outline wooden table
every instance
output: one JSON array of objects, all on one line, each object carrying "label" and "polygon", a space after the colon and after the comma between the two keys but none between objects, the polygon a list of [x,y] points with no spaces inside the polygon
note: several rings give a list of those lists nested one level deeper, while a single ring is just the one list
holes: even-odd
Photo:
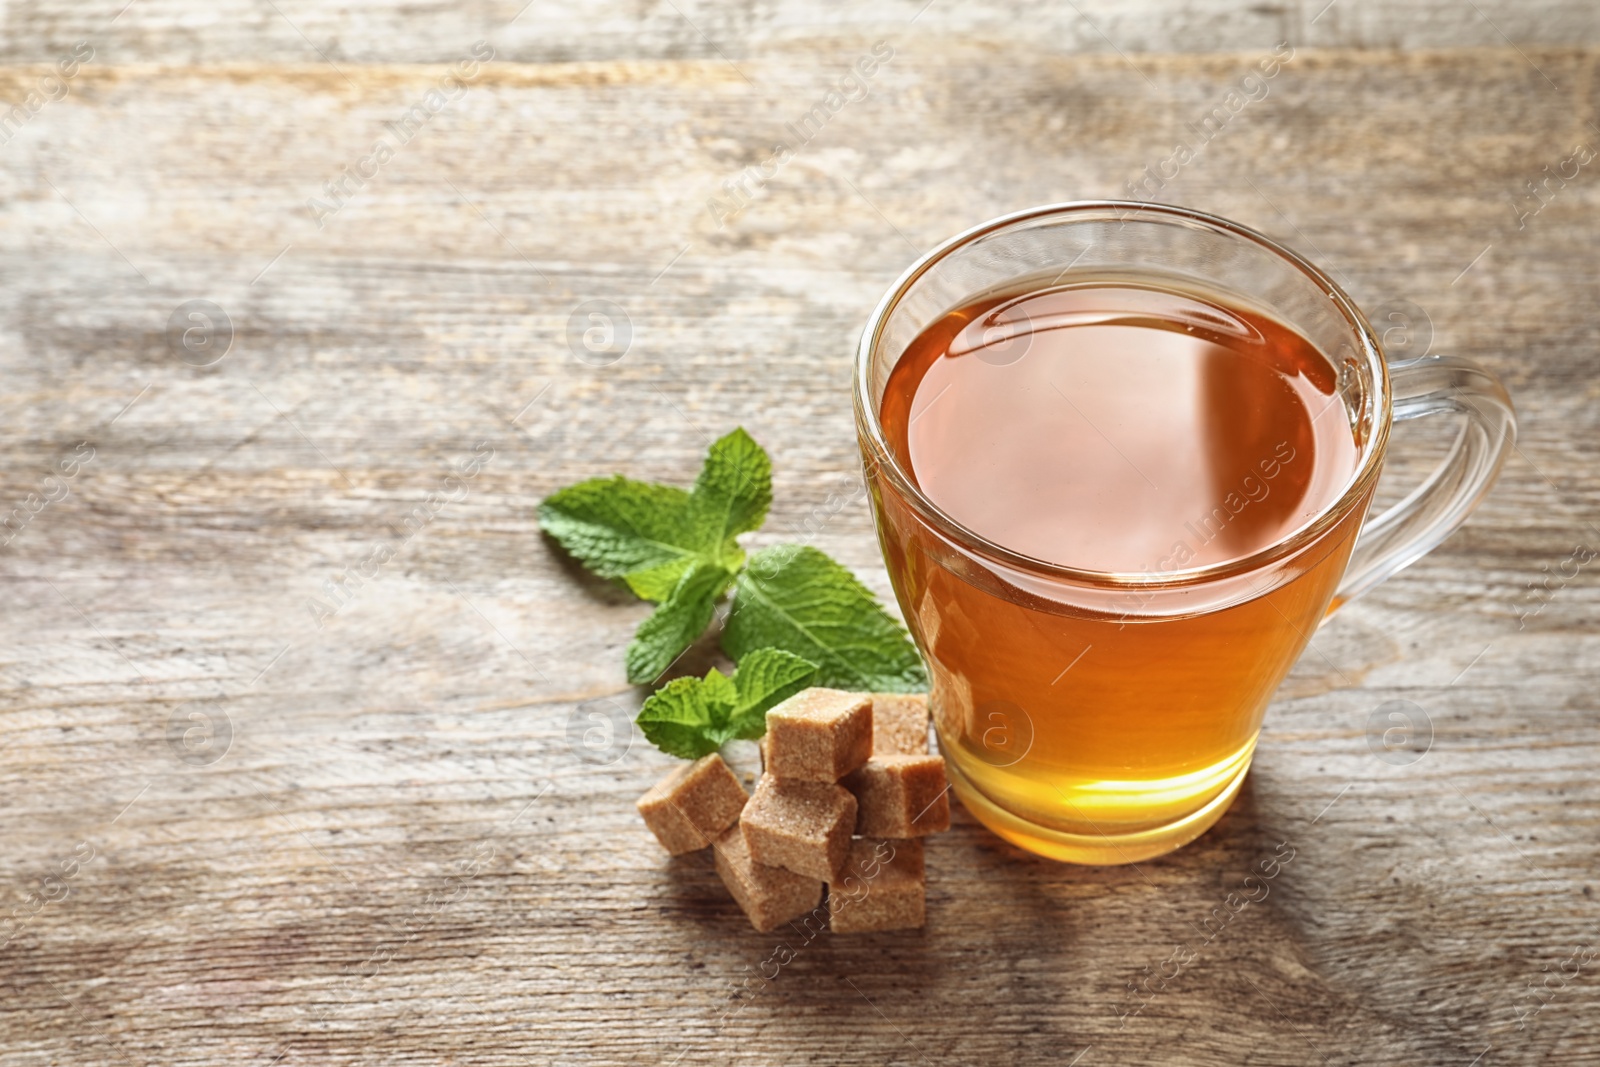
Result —
[{"label": "wooden table", "polygon": [[[1434,2],[1386,14],[1358,1],[1250,8],[1216,0],[1040,5],[722,3],[519,8],[522,0],[316,8],[303,0],[0,2],[0,99],[25,106],[0,149],[0,323],[6,540],[0,723],[0,868],[10,940],[0,952],[0,1064],[885,1063],[1476,1064],[1600,1062],[1600,691],[1595,566],[1571,562],[1600,548],[1598,162],[1534,200],[1522,188],[1599,136],[1600,19],[1590,3]],[[623,682],[622,649],[647,607],[579,572],[540,540],[535,505],[556,486],[613,470],[687,483],[709,439],[742,423],[775,457],[776,506],[754,546],[796,539],[824,500],[859,483],[848,387],[853,340],[871,304],[912,257],[968,224],[1036,202],[1119,195],[1283,38],[1295,57],[1159,195],[1259,227],[1330,268],[1369,310],[1411,309],[1414,345],[1477,358],[1507,379],[1522,415],[1519,451],[1468,528],[1326,626],[1273,705],[1250,782],[1225,820],[1191,847],[1137,867],[1075,869],[1019,854],[962,814],[930,848],[929,926],[919,933],[814,939],[771,982],[755,977],[781,938],[751,932],[703,855],[667,862],[631,806],[670,762],[638,737],[585,748],[591,715],[628,716],[645,694]],[[727,191],[881,39],[894,55],[732,214]],[[855,494],[814,540],[887,595],[866,504]],[[1373,755],[1368,718],[1393,699],[1425,709],[1432,748],[1406,764]],[[1295,853],[1263,899],[1207,926],[1250,869],[1286,841]],[[595,366],[574,356],[590,301],[611,301],[621,358]],[[1390,498],[1438,456],[1438,435],[1402,437]],[[490,457],[472,479],[449,480],[475,454]],[[494,56],[460,73],[479,40]]]}]

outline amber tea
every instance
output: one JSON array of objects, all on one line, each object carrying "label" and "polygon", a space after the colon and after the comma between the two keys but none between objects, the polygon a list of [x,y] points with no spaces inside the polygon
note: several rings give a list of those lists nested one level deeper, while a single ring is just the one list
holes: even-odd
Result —
[{"label": "amber tea", "polygon": [[[995,544],[1040,561],[1094,571],[1158,574],[1238,560],[1281,540],[1338,500],[1356,469],[1359,453],[1330,362],[1301,335],[1265,314],[1161,287],[1081,282],[989,296],[939,317],[910,344],[889,377],[879,413],[889,447],[922,493],[955,521]],[[982,588],[932,560],[938,551],[884,499],[884,547],[902,607],[933,665],[940,741],[966,793],[1068,834],[1136,837],[1226,799],[1248,765],[1268,698],[1329,606],[1363,513],[1354,510],[1300,576],[1260,597],[1190,617],[1147,617],[1136,592],[1119,609],[1075,612]]]}]

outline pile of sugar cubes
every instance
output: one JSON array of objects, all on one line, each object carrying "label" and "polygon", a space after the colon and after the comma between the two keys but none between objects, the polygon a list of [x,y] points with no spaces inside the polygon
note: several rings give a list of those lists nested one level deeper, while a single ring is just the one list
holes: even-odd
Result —
[{"label": "pile of sugar cubes", "polygon": [[943,758],[928,752],[928,709],[922,695],[866,694],[811,687],[769,710],[761,751],[763,772],[752,797],[718,753],[678,767],[637,802],[642,817],[669,853],[676,855],[711,846],[722,880],[758,931],[766,932],[821,908],[825,886],[830,929],[842,933],[917,928],[925,922],[925,871],[921,837],[950,828],[950,810]]}]

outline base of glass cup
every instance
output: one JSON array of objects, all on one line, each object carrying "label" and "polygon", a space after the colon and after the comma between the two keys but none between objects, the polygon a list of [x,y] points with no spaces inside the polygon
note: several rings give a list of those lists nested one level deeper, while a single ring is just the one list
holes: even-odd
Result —
[{"label": "base of glass cup", "polygon": [[1001,808],[975,788],[961,773],[952,760],[946,760],[946,769],[954,792],[964,807],[995,834],[1023,849],[1056,860],[1077,864],[1104,866],[1135,863],[1168,853],[1194,840],[1214,825],[1228,809],[1250,769],[1248,760],[1227,785],[1201,808],[1168,824],[1121,835],[1088,835],[1074,834],[1036,824]]}]

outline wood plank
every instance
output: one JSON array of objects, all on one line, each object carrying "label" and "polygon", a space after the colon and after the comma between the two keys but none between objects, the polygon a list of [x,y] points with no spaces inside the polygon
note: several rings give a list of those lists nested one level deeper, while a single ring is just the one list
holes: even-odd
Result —
[{"label": "wood plank", "polygon": [[1475,4],[1430,0],[1388,5],[1322,0],[1242,5],[1230,0],[1084,0],[1076,3],[915,0],[823,7],[787,0],[757,6],[738,0],[710,0],[643,7],[611,0],[574,6],[549,0],[366,0],[361,4],[325,5],[302,0],[219,0],[202,6],[180,0],[39,0],[0,5],[0,62],[49,62],[86,39],[109,61],[184,64],[255,61],[351,64],[452,62],[477,39],[492,40],[509,60],[534,63],[698,59],[738,63],[823,45],[846,48],[882,37],[971,42],[1064,54],[1231,52],[1259,48],[1285,38],[1310,47],[1423,50],[1460,47],[1579,46],[1600,43],[1600,12],[1583,0],[1479,0]]}]

